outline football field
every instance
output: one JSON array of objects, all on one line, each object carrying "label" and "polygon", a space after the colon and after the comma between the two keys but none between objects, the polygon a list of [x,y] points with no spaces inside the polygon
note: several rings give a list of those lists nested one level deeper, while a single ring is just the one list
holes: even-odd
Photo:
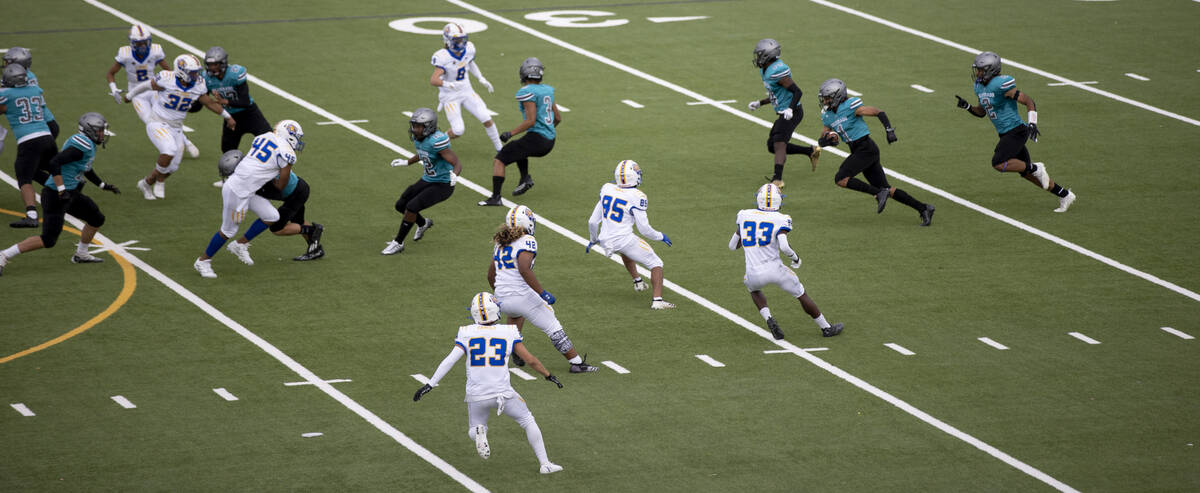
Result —
[{"label": "football field", "polygon": [[[57,247],[14,257],[0,275],[0,491],[92,490],[707,491],[1200,491],[1200,263],[1194,250],[1200,242],[1200,2],[1182,0],[838,1],[404,0],[164,3],[127,0],[45,0],[6,6],[0,48],[24,46],[66,142],[84,111],[103,112],[113,134],[93,166],[121,195],[86,187],[107,218],[93,251],[106,262],[82,266],[69,263],[81,223],[68,224]],[[479,121],[465,113],[466,134],[451,142],[464,170],[452,197],[422,213],[438,225],[398,256],[379,255],[402,221],[392,205],[422,170],[388,165],[413,153],[408,120],[413,109],[438,106],[430,61],[448,21],[464,25],[495,93],[474,82],[501,132],[520,124],[518,67],[527,56],[540,58],[563,116],[553,152],[529,162],[536,187],[516,198],[517,170],[510,166],[502,196],[537,213],[537,279],[556,296],[555,313],[596,374],[572,374],[547,337],[527,325],[525,344],[565,385],[559,390],[526,367],[511,380],[537,419],[551,460],[565,471],[543,477],[520,427],[503,415],[490,421],[491,458],[482,460],[468,436],[462,362],[419,404],[410,398],[450,350],[472,294],[486,290],[493,235],[507,209],[475,206],[489,194],[494,150]],[[166,200],[145,201],[134,182],[149,173],[157,154],[132,106],[114,104],[103,77],[134,22],[149,26],[168,58],[221,46],[250,73],[250,93],[268,120],[295,119],[308,142],[293,169],[312,186],[306,217],[324,225],[325,258],[297,263],[303,240],[264,234],[252,242],[253,267],[223,250],[214,257],[215,279],[203,279],[191,266],[221,223],[222,193],[214,186],[222,120],[206,110],[187,117],[188,136],[201,150],[167,182]],[[744,254],[726,249],[738,210],[755,207],[754,193],[774,164],[765,144],[775,114],[746,106],[764,95],[751,50],[764,37],[777,39],[803,97],[804,115],[792,143],[814,144],[821,130],[817,88],[838,77],[867,104],[886,110],[900,140],[888,146],[880,122],[866,118],[892,185],[937,208],[931,227],[897,200],[877,215],[874,197],[834,185],[848,146],[826,147],[815,172],[803,154],[788,157],[783,211],[795,221],[789,242],[804,261],[795,273],[829,320],[846,324],[842,335],[825,339],[797,302],[774,286],[764,292],[788,338],[774,341],[742,284]],[[1015,175],[991,170],[995,128],[955,107],[955,94],[973,101],[971,60],[981,50],[997,52],[1020,90],[1036,99],[1042,136],[1028,151],[1079,198],[1067,213],[1054,213],[1059,199]],[[667,311],[651,310],[649,292],[635,292],[621,261],[583,252],[598,191],[623,158],[640,162],[650,222],[674,241],[651,245],[665,263]],[[0,155],[0,223],[24,210],[12,179],[17,143],[9,134]],[[0,226],[0,250],[37,232]]]}]

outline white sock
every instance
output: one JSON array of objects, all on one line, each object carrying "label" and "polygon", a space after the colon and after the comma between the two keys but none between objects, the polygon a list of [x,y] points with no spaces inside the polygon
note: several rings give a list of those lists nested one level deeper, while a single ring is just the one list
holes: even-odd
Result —
[{"label": "white sock", "polygon": [[533,419],[529,419],[528,424],[523,426],[525,429],[528,441],[538,460],[540,465],[545,465],[550,463],[545,447],[543,437],[539,427]]},{"label": "white sock", "polygon": [[2,254],[7,258],[11,259],[20,254],[20,250],[19,252],[18,244],[13,244],[12,246],[0,252]]},{"label": "white sock", "polygon": [[88,254],[88,249],[89,243],[78,242],[77,244],[76,255],[83,256]]},{"label": "white sock", "polygon": [[813,319],[820,328],[827,328],[831,326],[826,320],[823,314]]},{"label": "white sock", "polygon": [[768,319],[772,316],[768,307],[763,307],[763,308],[759,310],[760,315],[764,318],[764,320]]},{"label": "white sock", "polygon": [[26,211],[26,215],[30,218],[36,220],[38,219],[38,214],[36,209],[31,209]]},{"label": "white sock", "polygon": [[499,138],[499,133],[497,129],[495,123],[494,125],[485,127],[485,132],[492,142],[496,151],[501,150],[502,144]]},{"label": "white sock", "polygon": [[574,364],[579,364],[583,362],[583,358],[577,355],[576,357],[572,358],[569,359],[569,363]]}]

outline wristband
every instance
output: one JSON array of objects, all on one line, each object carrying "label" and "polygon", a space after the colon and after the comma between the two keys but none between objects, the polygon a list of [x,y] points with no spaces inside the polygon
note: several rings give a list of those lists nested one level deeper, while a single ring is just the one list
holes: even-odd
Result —
[{"label": "wristband", "polygon": [[119,92],[119,90],[115,82],[110,82],[108,83],[110,90],[110,92],[113,93]]},{"label": "wristband", "polygon": [[1028,113],[1028,122],[1031,124],[1037,124],[1037,112],[1031,109]]},{"label": "wristband", "polygon": [[56,187],[58,192],[62,192],[66,190],[66,187],[63,185],[57,185]]},{"label": "wristband", "polygon": [[222,110],[221,114],[220,115],[221,117],[226,119],[231,118],[231,114],[226,110]]},{"label": "wristband", "polygon": [[102,181],[98,186],[99,188],[103,190],[107,185],[106,183]]}]

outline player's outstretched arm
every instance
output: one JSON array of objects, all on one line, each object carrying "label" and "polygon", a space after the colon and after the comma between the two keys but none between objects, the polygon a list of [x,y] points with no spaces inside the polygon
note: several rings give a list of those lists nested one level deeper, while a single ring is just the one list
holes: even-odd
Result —
[{"label": "player's outstretched arm", "polygon": [[531,353],[527,349],[522,342],[516,342],[513,347],[513,354],[521,358],[533,369],[540,374],[547,380],[557,385],[558,389],[564,387],[559,380],[545,368],[543,364]]},{"label": "player's outstretched arm", "polygon": [[222,117],[225,121],[228,128],[232,130],[236,128],[236,122],[228,112],[217,102],[208,95],[205,94],[198,97],[197,101],[214,113]]},{"label": "player's outstretched arm", "polygon": [[735,251],[740,248],[742,243],[741,238],[739,232],[735,232],[731,238],[728,247],[731,251]]},{"label": "player's outstretched arm", "polygon": [[454,366],[457,362],[465,353],[464,349],[460,345],[456,344],[448,355],[442,361],[433,375],[426,384],[421,387],[414,395],[413,400],[418,401],[427,393],[437,386],[440,381]]}]

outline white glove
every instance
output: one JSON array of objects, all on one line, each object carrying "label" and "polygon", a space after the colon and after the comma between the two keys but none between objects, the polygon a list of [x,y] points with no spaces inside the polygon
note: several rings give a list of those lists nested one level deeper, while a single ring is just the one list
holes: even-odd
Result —
[{"label": "white glove", "polygon": [[451,90],[455,89],[457,86],[456,82],[450,81],[443,81],[441,87],[447,90]]},{"label": "white glove", "polygon": [[450,182],[449,182],[452,187],[456,186],[458,179],[458,175],[451,172],[450,175]]},{"label": "white glove", "polygon": [[121,104],[124,103],[124,99],[121,93],[121,89],[116,89],[109,94],[113,97],[117,104]]},{"label": "white glove", "polygon": [[487,89],[489,93],[494,93],[494,88],[492,84],[487,80],[483,78],[479,78],[478,81],[481,84]]},{"label": "white glove", "polygon": [[784,111],[780,113],[785,120],[791,120],[793,116],[793,112],[792,108],[788,107]]},{"label": "white glove", "polygon": [[397,158],[392,161],[391,164],[392,167],[398,167],[409,166],[410,164],[406,158]]},{"label": "white glove", "polygon": [[748,107],[750,111],[754,111],[758,109],[761,105],[760,101],[756,100],[755,101],[751,101],[748,105]]},{"label": "white glove", "polygon": [[791,268],[796,269],[800,267],[801,265],[801,260],[799,256],[797,255],[793,255],[795,256],[791,257],[792,262],[790,265]]}]

